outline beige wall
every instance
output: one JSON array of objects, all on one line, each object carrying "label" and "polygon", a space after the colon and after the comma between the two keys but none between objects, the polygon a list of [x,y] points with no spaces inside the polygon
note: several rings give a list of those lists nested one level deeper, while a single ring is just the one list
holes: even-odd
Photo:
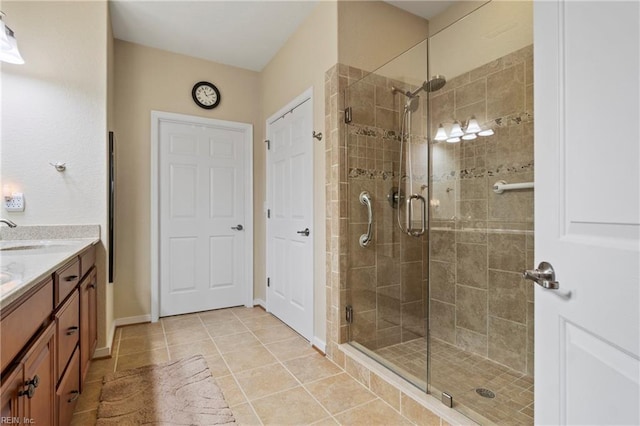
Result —
[{"label": "beige wall", "polygon": [[[259,128],[259,75],[255,72],[176,54],[127,42],[115,40],[115,122],[118,182],[116,224],[116,269],[114,315],[116,319],[150,314],[150,271],[150,111],[155,110],[254,124],[254,134]],[[216,109],[210,111],[201,109],[194,104],[191,95],[193,84],[201,80],[208,80],[215,84],[221,92],[222,101]],[[257,189],[262,183],[262,178],[257,173],[253,182]],[[258,153],[263,148],[259,138],[255,137],[255,149]]]},{"label": "beige wall", "polygon": [[[430,36],[429,47],[430,51],[429,64],[431,74],[441,74],[450,79],[502,57],[533,43],[533,1],[493,1],[483,6],[478,8],[462,20],[457,21],[438,33]],[[453,9],[462,14],[468,12],[466,8],[459,7],[455,8],[451,7],[443,12],[447,19],[453,19],[454,15],[449,9]],[[482,2],[470,2],[472,6],[479,6]],[[464,3],[469,6],[468,2]]]},{"label": "beige wall", "polygon": [[428,21],[381,1],[338,1],[338,58],[340,63],[369,71],[373,71],[411,47],[427,38],[429,27]]},{"label": "beige wall", "polygon": [[[314,10],[261,73],[262,115],[257,131],[264,138],[267,118],[275,113],[289,102],[309,88],[313,88],[313,130],[325,133],[325,98],[324,91],[325,71],[337,63],[337,7],[335,2],[320,2]],[[325,342],[326,297],[325,293],[326,275],[325,204],[325,138],[320,142],[314,139],[314,199],[314,266],[314,336]],[[256,222],[256,238],[254,246],[257,260],[255,273],[256,277],[255,297],[266,300],[266,278],[265,239],[266,223],[263,204],[266,199],[265,175],[266,151],[264,145],[255,151],[254,164],[255,177],[262,176],[261,183],[254,188],[256,217],[263,219]]]},{"label": "beige wall", "polygon": [[[106,204],[107,74],[108,13],[106,1],[84,2],[21,2],[3,1],[2,8],[7,15],[7,21],[16,33],[21,53],[26,63],[22,65],[2,64],[1,184],[10,184],[25,194],[25,211],[18,213],[2,212],[2,216],[15,221],[18,225],[67,224],[100,224],[102,231],[102,240],[98,246],[99,288],[99,348],[111,343],[106,341],[112,320],[108,307],[112,304],[110,287],[106,285],[105,262],[107,209]],[[48,162],[64,161],[69,165],[64,173],[57,172]]]},{"label": "beige wall", "polygon": [[456,2],[439,14],[433,17],[429,21],[429,36],[433,35],[467,15],[484,4],[489,2],[489,0],[461,0]]}]

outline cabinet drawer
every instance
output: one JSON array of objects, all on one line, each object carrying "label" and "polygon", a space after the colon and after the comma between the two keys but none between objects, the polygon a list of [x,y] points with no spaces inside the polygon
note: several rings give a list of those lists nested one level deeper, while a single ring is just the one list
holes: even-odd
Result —
[{"label": "cabinet drawer", "polygon": [[56,314],[57,340],[57,368],[56,379],[60,379],[69,360],[79,341],[80,330],[79,303],[79,296],[78,291],[76,291]]},{"label": "cabinet drawer", "polygon": [[81,276],[84,277],[90,270],[94,266],[96,258],[96,253],[95,246],[91,246],[80,254],[80,262]]},{"label": "cabinet drawer", "polygon": [[80,280],[80,262],[77,257],[74,261],[60,269],[54,273],[55,283],[55,303],[57,307],[74,289],[78,284]]},{"label": "cabinet drawer", "polygon": [[80,395],[80,381],[79,350],[75,350],[70,363],[56,391],[56,399],[58,410],[58,425],[63,426],[71,424],[71,420],[74,412],[77,401]]},{"label": "cabinet drawer", "polygon": [[1,372],[5,369],[50,316],[53,306],[53,281],[49,279],[42,284],[35,286],[37,289],[34,294],[12,311],[2,318],[0,325],[0,354]]}]

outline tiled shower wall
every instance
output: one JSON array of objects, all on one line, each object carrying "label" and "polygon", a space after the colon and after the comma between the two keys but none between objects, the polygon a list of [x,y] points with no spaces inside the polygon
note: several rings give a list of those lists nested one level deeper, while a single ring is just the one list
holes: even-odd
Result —
[{"label": "tiled shower wall", "polygon": [[[373,349],[425,335],[425,308],[427,304],[426,279],[428,272],[426,236],[419,238],[404,236],[397,230],[396,211],[389,206],[386,197],[391,186],[396,186],[399,160],[399,133],[400,111],[404,103],[404,96],[390,92],[392,85],[404,90],[415,89],[406,84],[362,71],[353,67],[338,64],[325,73],[327,146],[327,248],[327,270],[331,272],[327,285],[327,354],[332,357],[337,345],[353,339]],[[414,115],[411,144],[413,151],[415,184],[418,191],[427,184],[427,144],[423,134],[426,127],[426,109],[422,105]],[[366,208],[358,202],[359,193],[364,190],[370,191],[374,204],[374,244],[364,249],[358,245],[358,238],[366,229]],[[345,308],[349,303],[354,307],[354,325],[350,328],[345,322]],[[348,101],[353,109],[353,122],[347,127],[344,122],[344,107]],[[350,86],[349,100],[345,100],[345,89]]]},{"label": "tiled shower wall", "polygon": [[[428,267],[427,258],[427,233],[420,237],[411,237],[400,231],[397,221],[398,210],[391,207],[387,197],[393,186],[397,188],[400,159],[400,120],[406,97],[392,92],[392,86],[404,91],[416,89],[402,82],[371,73],[367,74],[350,66],[347,71],[348,85],[346,105],[352,108],[352,121],[347,127],[346,163],[348,172],[347,177],[348,256],[347,265],[347,303],[352,306],[354,317],[349,339],[373,350],[426,336],[426,295]],[[428,144],[422,133],[426,108],[419,108],[414,114],[410,144],[405,141],[403,159],[410,148],[413,159],[414,192],[420,192],[427,198],[427,184]],[[359,237],[366,232],[368,216],[366,207],[359,202],[359,194],[366,190],[373,200],[373,242],[367,247],[359,246]],[[407,173],[406,161],[403,160],[403,175]]]},{"label": "tiled shower wall", "polygon": [[531,283],[521,278],[521,270],[533,267],[533,191],[529,189],[494,193],[491,187],[501,179],[508,183],[533,182],[533,48],[529,46],[454,78],[442,90],[430,96],[432,120],[431,134],[435,134],[438,123],[451,123],[454,119],[464,122],[472,116],[495,130],[495,135],[454,144],[438,143],[433,145],[432,182],[432,199],[437,207],[432,207],[430,267],[431,271],[430,302],[431,336],[491,359],[518,371],[533,374],[533,291]]},{"label": "tiled shower wall", "polygon": [[348,328],[344,314],[347,301],[347,256],[349,239],[348,230],[348,218],[347,137],[344,122],[344,95],[346,87],[362,77],[362,71],[338,63],[325,73],[325,112],[326,149],[327,237],[327,270],[329,274],[326,287],[327,313],[327,336],[326,355],[370,390],[417,424],[447,424],[439,416],[455,416],[455,412],[440,413],[442,406],[422,393],[416,392],[416,388],[401,381],[384,378],[385,373],[375,370],[381,368],[376,365],[368,366],[366,361],[360,362],[348,347],[338,346],[348,341]]}]

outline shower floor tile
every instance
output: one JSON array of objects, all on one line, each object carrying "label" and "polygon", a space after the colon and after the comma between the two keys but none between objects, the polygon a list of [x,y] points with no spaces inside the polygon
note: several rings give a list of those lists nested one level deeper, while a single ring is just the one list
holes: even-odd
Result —
[{"label": "shower floor tile", "polygon": [[[454,408],[474,419],[487,420],[499,424],[533,425],[533,396],[534,384],[532,376],[520,373],[482,357],[463,350],[440,340],[431,338],[431,392],[438,397],[442,390],[454,396]],[[373,351],[393,365],[394,369],[401,371],[424,383],[427,376],[427,339],[422,338],[378,349]],[[496,395],[493,399],[481,396],[475,391],[479,388],[488,389]]]}]

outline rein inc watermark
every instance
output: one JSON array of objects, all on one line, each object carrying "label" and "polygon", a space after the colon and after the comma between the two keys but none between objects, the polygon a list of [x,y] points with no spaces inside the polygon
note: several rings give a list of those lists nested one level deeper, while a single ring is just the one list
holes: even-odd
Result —
[{"label": "rein inc watermark", "polygon": [[4,417],[0,417],[0,424],[36,424],[35,420],[33,418],[23,417],[8,417],[2,416]]}]

